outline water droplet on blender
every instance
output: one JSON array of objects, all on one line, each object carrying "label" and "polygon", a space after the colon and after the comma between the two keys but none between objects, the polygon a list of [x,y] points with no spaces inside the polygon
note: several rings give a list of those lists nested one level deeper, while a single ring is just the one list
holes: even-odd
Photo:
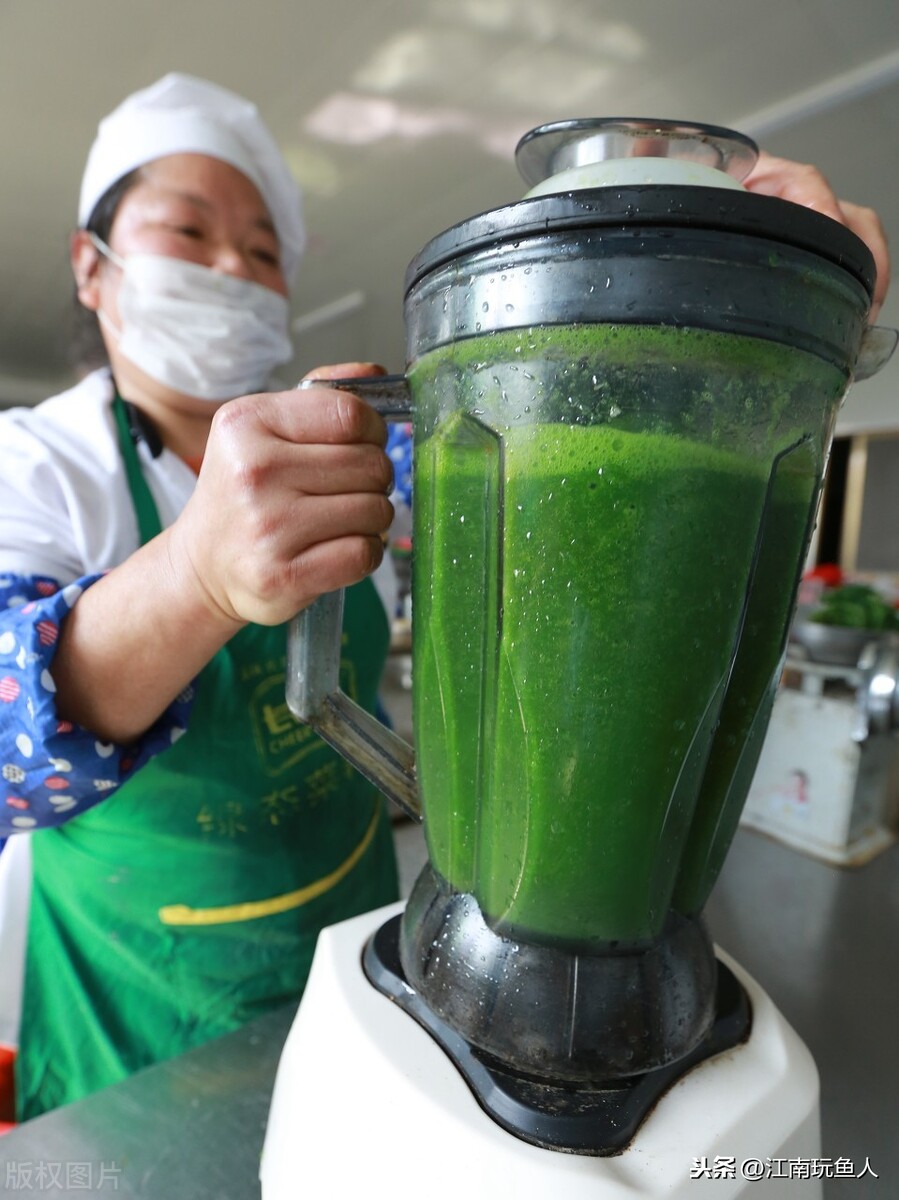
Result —
[{"label": "water droplet on blender", "polygon": [[610,276],[608,276],[605,283],[605,287],[608,289],[611,285],[612,281]]},{"label": "water droplet on blender", "polygon": [[482,311],[486,313],[487,312],[489,311],[489,303],[485,301],[484,301],[481,306]]},{"label": "water droplet on blender", "polygon": [[620,415],[622,410],[617,404],[612,404],[609,408],[609,417],[614,418]]},{"label": "water droplet on blender", "polygon": [[514,305],[508,302],[505,306],[505,311],[511,314],[514,310]]}]

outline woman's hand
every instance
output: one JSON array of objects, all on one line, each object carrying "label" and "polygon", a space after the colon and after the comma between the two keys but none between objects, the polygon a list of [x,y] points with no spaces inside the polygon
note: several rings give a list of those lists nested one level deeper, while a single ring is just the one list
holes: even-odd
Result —
[{"label": "woman's hand", "polygon": [[[279,624],[292,616],[321,593],[356,582],[377,566],[384,552],[381,537],[394,513],[387,496],[393,470],[383,448],[387,435],[383,420],[356,396],[326,388],[242,397],[225,405],[216,413],[196,491],[176,522],[83,593],[62,626],[53,669],[59,715],[91,729],[101,740],[126,743],[139,736],[227,641],[246,623]],[[318,376],[343,377],[381,372],[369,365],[355,364],[323,369]]]},{"label": "woman's hand", "polygon": [[890,259],[886,235],[878,215],[872,210],[838,198],[821,172],[813,166],[775,157],[762,151],[755,167],[745,181],[745,186],[751,191],[784,199],[817,210],[845,225],[868,245],[874,257],[877,275],[869,320],[872,324],[877,317],[890,284]]},{"label": "woman's hand", "polygon": [[[270,625],[284,622],[324,592],[357,582],[377,567],[384,551],[382,538],[394,515],[388,496],[392,481],[392,466],[384,451],[387,433],[384,420],[354,394],[314,386],[307,389],[245,397],[223,405],[214,418],[201,473],[193,497],[170,532],[173,566],[207,603],[212,614],[238,625],[247,622]],[[316,378],[343,378],[383,372],[370,364],[345,364],[315,371]]]}]

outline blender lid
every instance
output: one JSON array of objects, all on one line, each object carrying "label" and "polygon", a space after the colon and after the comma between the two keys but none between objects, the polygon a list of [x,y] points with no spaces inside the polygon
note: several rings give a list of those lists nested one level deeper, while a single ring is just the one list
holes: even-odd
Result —
[{"label": "blender lid", "polygon": [[626,187],[613,186],[583,189],[526,199],[470,217],[434,237],[413,259],[406,270],[404,292],[406,297],[426,275],[450,262],[524,241],[561,233],[601,235],[603,230],[633,233],[637,237],[651,230],[669,238],[679,230],[716,232],[752,238],[813,254],[853,276],[872,298],[876,274],[873,255],[863,240],[832,218],[790,201],[743,191],[691,185],[643,184]]},{"label": "blender lid", "polygon": [[515,152],[516,165],[525,182],[531,187],[563,171],[607,161],[635,157],[673,158],[720,170],[740,182],[752,171],[758,157],[758,146],[749,136],[718,126],[689,122],[650,118],[615,117],[572,119],[545,124],[530,131],[520,139]]}]

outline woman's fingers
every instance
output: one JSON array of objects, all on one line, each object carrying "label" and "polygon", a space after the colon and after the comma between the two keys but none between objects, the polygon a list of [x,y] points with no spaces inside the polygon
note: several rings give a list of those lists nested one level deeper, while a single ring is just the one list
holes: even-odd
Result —
[{"label": "woman's fingers", "polygon": [[217,441],[229,438],[236,453],[258,434],[270,434],[292,444],[313,444],[370,443],[382,447],[386,443],[387,433],[385,421],[355,394],[327,387],[306,389],[244,397],[222,406],[213,419],[212,437]]},{"label": "woman's fingers", "polygon": [[235,486],[246,492],[251,502],[254,493],[261,494],[275,486],[279,479],[288,493],[327,496],[360,491],[387,495],[392,491],[394,475],[392,463],[380,445],[369,443],[298,443],[279,438],[254,439],[253,444],[241,445],[230,464]]},{"label": "woman's fingers", "polygon": [[871,312],[869,321],[874,322],[886,296],[890,284],[891,272],[891,264],[887,238],[885,231],[878,215],[874,210],[846,201],[839,201],[847,226],[867,243],[874,257],[877,275]]},{"label": "woman's fingers", "polygon": [[354,583],[379,564],[383,550],[381,536],[389,526],[394,512],[387,495],[393,480],[392,465],[383,450],[387,432],[383,420],[355,395],[328,388],[244,397],[226,404],[216,413],[197,487],[176,528],[174,543],[189,586],[197,587],[216,611],[233,620],[275,625],[287,619],[323,592]]},{"label": "woman's fingers", "polygon": [[[372,573],[381,563],[384,552],[384,542],[380,536],[364,537],[360,534],[321,542],[307,548],[292,561],[292,590],[294,595],[301,597],[300,602],[288,617],[305,607],[320,595],[358,583]],[[309,590],[310,581],[314,581],[314,590]]]},{"label": "woman's fingers", "polygon": [[260,509],[253,522],[247,521],[245,527],[252,540],[253,553],[274,566],[276,573],[312,545],[352,536],[381,537],[393,519],[393,506],[386,496],[359,492],[332,496],[301,496],[289,503],[270,509]]},{"label": "woman's fingers", "polygon": [[761,152],[757,164],[745,181],[746,187],[751,191],[784,199],[816,210],[848,227],[867,244],[874,258],[877,275],[869,321],[875,321],[889,287],[891,266],[887,238],[880,219],[874,210],[838,198],[823,173],[812,165],[797,163]]},{"label": "woman's fingers", "polygon": [[744,182],[748,190],[763,194],[778,197],[817,210],[845,224],[837,198],[822,172],[814,166],[776,157],[761,151],[756,166]]},{"label": "woman's fingers", "polygon": [[310,381],[315,379],[336,380],[347,378],[362,378],[372,376],[382,376],[387,374],[386,369],[379,364],[371,363],[350,362],[348,363],[324,365],[313,369],[304,376],[304,380]]}]

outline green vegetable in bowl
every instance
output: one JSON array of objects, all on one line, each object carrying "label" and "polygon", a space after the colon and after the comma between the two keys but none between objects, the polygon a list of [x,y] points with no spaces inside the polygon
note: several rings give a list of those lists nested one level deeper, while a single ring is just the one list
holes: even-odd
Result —
[{"label": "green vegetable in bowl", "polygon": [[899,629],[899,615],[874,588],[860,584],[846,584],[824,592],[818,607],[809,616],[809,620],[821,624],[883,631]]}]

